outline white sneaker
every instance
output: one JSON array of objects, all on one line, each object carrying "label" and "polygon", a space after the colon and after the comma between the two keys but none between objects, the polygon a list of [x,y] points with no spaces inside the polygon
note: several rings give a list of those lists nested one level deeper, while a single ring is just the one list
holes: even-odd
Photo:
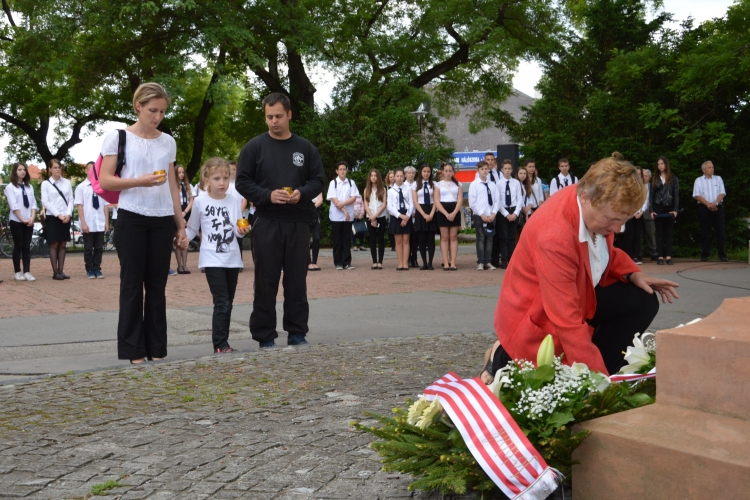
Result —
[{"label": "white sneaker", "polygon": [[496,267],[490,264],[486,264],[485,267],[486,270],[495,270],[496,268]]},{"label": "white sneaker", "polygon": [[477,268],[477,271],[484,271],[484,266],[483,264],[479,264]]},{"label": "white sneaker", "polygon": [[21,272],[17,272],[16,274],[15,272],[15,280],[20,281],[25,281],[26,279],[22,273]]},{"label": "white sneaker", "polygon": [[28,272],[27,272],[23,274],[24,279],[27,281],[35,281],[35,278]]},{"label": "white sneaker", "polygon": [[344,267],[344,270],[354,270],[356,266],[348,265]]}]

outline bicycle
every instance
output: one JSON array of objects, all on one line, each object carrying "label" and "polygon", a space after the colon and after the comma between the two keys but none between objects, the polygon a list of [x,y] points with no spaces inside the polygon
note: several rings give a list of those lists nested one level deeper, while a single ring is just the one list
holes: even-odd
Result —
[{"label": "bicycle", "polygon": [[110,228],[109,230],[105,232],[104,237],[104,251],[111,251],[115,250],[114,237],[114,228]]},{"label": "bicycle", "polygon": [[0,220],[0,253],[4,257],[8,258],[12,257],[13,247],[13,242],[8,223],[8,218],[4,218]]}]

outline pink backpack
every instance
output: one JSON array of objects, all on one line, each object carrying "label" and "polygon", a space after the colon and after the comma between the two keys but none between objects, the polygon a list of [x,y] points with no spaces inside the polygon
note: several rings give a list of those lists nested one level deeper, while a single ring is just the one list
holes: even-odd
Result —
[{"label": "pink backpack", "polygon": [[[100,153],[88,177],[95,193],[109,203],[114,204],[118,203],[120,192],[104,190],[100,185],[99,179],[103,157]],[[118,129],[118,146],[117,163],[115,176],[119,177],[122,170],[125,164],[126,131],[122,129]]]},{"label": "pink backpack", "polygon": [[354,218],[359,219],[363,217],[365,213],[364,208],[363,200],[361,196],[357,195],[355,198],[355,201],[353,205]]}]

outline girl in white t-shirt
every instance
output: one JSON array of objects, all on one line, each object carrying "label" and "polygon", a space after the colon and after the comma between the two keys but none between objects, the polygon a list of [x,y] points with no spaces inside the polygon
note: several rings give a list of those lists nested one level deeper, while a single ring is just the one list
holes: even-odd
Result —
[{"label": "girl in white t-shirt", "polygon": [[440,246],[443,259],[443,271],[457,271],[456,262],[458,250],[458,241],[457,237],[461,224],[460,210],[463,200],[462,184],[454,176],[454,167],[448,163],[444,163],[441,168],[442,180],[435,184],[435,203],[437,210],[435,219],[441,235]]},{"label": "girl in white t-shirt", "polygon": [[236,240],[249,232],[249,225],[238,226],[238,220],[243,219],[241,206],[242,199],[236,194],[228,193],[230,181],[230,167],[226,160],[219,158],[210,158],[202,168],[201,176],[207,189],[206,195],[196,198],[193,203],[192,215],[188,221],[186,233],[189,240],[201,232],[201,245],[198,265],[205,273],[214,304],[212,330],[213,351],[218,354],[235,352],[228,344],[229,330],[234,297],[240,271],[243,267],[242,257]]}]

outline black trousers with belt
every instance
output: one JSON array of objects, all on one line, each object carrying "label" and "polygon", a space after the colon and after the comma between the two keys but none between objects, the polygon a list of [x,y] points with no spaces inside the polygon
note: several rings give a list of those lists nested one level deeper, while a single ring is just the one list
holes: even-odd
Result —
[{"label": "black trousers with belt", "polygon": [[309,307],[306,291],[306,280],[309,255],[310,227],[308,223],[275,221],[260,216],[254,223],[252,241],[254,268],[254,288],[253,311],[250,316],[249,325],[252,338],[259,342],[267,342],[277,338],[276,298],[283,268],[284,303],[283,308],[283,328],[290,335],[306,335],[308,331]]},{"label": "black trousers with belt", "polygon": [[721,204],[717,206],[717,211],[711,211],[705,205],[700,204],[698,208],[698,215],[701,233],[702,253],[702,258],[708,258],[710,254],[711,228],[713,226],[716,236],[718,254],[720,258],[726,258],[726,241],[724,219],[724,208]]},{"label": "black trousers with belt", "polygon": [[331,228],[333,248],[333,253],[334,265],[344,267],[351,264],[351,249],[352,221],[331,221]]},{"label": "black trousers with belt", "polygon": [[165,291],[172,252],[172,243],[175,230],[175,224],[173,216],[161,217],[150,217],[120,209],[118,213],[118,223],[114,238],[121,269],[120,276],[120,286],[118,330],[118,359],[137,359],[147,357],[164,358],[167,354],[167,328]]},{"label": "black trousers with belt", "polygon": [[[617,282],[606,287],[599,286],[595,287],[597,306],[594,317],[589,320],[589,324],[595,329],[592,341],[600,351],[605,365],[610,375],[618,372],[626,363],[623,353],[632,344],[635,333],[644,333],[659,311],[658,293],[650,294],[632,284]],[[500,345],[493,356],[492,374],[504,367],[512,359]],[[567,358],[567,362],[581,361]]]}]

